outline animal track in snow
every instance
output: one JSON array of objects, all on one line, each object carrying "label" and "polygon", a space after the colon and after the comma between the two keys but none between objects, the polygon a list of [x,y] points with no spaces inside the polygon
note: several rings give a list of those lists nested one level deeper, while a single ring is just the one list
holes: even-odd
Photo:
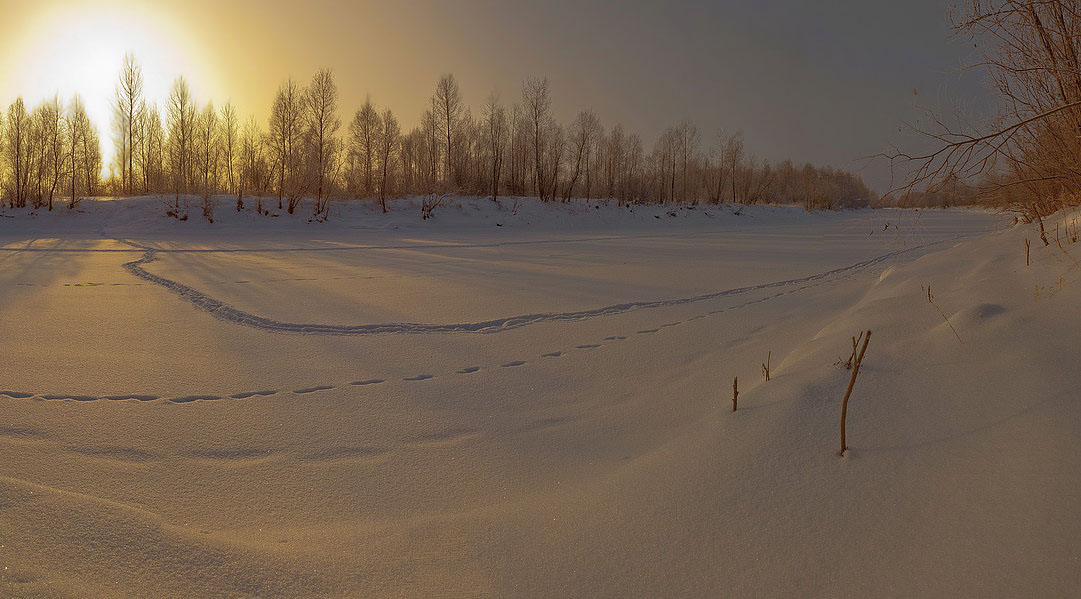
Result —
[{"label": "animal track in snow", "polygon": [[613,336],[606,337],[602,340],[608,341],[625,340],[628,338],[625,336],[620,336],[617,335]]},{"label": "animal track in snow", "polygon": [[385,382],[384,379],[370,379],[366,380],[355,381],[351,382],[350,385],[359,386],[363,386],[374,385],[379,384]]},{"label": "animal track in snow", "polygon": [[109,395],[101,397],[104,399],[115,401],[133,400],[142,401],[153,401],[160,398],[158,396],[152,395]]},{"label": "animal track in snow", "polygon": [[[263,317],[239,309],[185,284],[149,272],[143,266],[156,260],[158,253],[192,253],[200,250],[160,250],[118,240],[144,251],[143,257],[123,264],[132,275],[164,288],[200,309],[222,320],[271,332],[301,334],[332,335],[404,334],[425,333],[496,333],[543,322],[577,321],[638,310],[683,305],[772,288],[795,286],[818,281],[864,269],[903,254],[955,240],[956,238],[899,250],[845,266],[799,278],[728,289],[689,297],[658,300],[628,302],[579,311],[538,313],[513,316],[471,323],[373,323],[349,325],[286,322]],[[226,250],[203,250],[208,253]]]},{"label": "animal track in snow", "polygon": [[316,386],[299,389],[293,391],[294,394],[308,394],[320,391],[333,389],[335,387],[331,385],[319,385],[321,386]]},{"label": "animal track in snow", "polygon": [[526,362],[519,360],[509,362],[499,365],[503,368],[517,367],[526,364]]},{"label": "animal track in snow", "polygon": [[434,375],[426,374],[422,374],[411,377],[402,378],[405,381],[421,381],[428,380],[434,378]]},{"label": "animal track in snow", "polygon": [[173,403],[189,403],[199,401],[211,401],[224,399],[220,396],[210,395],[191,395],[187,396],[171,398],[168,400]]},{"label": "animal track in snow", "polygon": [[579,349],[593,349],[601,347],[601,345],[599,344],[584,344],[580,345],[577,345],[576,348]]},{"label": "animal track in snow", "polygon": [[658,332],[661,329],[657,328],[653,328],[655,329],[648,329],[636,331],[636,333],[641,334],[650,334]]},{"label": "animal track in snow", "polygon": [[231,395],[230,394],[230,398],[237,399],[245,399],[257,396],[268,396],[273,395],[279,392],[275,390],[264,390],[260,391],[244,392]]},{"label": "animal track in snow", "polygon": [[455,371],[459,374],[470,374],[478,372],[480,370],[480,366],[471,366],[473,367],[468,367]]},{"label": "animal track in snow", "polygon": [[555,352],[550,352],[542,355],[541,357],[549,358],[560,357],[564,354],[563,353],[562,351],[553,351]]}]

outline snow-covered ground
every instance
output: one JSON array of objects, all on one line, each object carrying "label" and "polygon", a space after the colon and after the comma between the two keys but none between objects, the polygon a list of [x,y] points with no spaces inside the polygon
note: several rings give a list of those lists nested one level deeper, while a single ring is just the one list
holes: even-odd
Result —
[{"label": "snow-covered ground", "polygon": [[[421,221],[418,201],[397,202],[389,216],[361,203],[336,205],[329,222],[308,224],[306,213],[271,217],[235,212],[224,197],[215,223],[165,218],[159,198],[86,202],[78,210],[0,217],[0,595],[16,597],[349,597],[1074,596],[1081,585],[1081,377],[1077,373],[1078,246],[1042,248],[1031,229],[987,213],[960,211],[810,213],[782,207],[623,208],[583,202],[545,206],[529,200],[457,200]],[[850,373],[839,365],[863,329],[875,331],[848,413],[849,453],[837,455],[839,404]],[[731,413],[731,383],[740,377],[739,411]],[[771,352],[772,380],[763,383],[760,367]],[[1032,266],[1025,267],[1024,237],[1033,239]]]}]

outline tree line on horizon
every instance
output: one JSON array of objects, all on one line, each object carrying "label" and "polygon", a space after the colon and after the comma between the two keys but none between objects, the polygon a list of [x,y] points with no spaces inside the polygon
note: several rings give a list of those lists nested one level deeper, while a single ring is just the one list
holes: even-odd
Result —
[{"label": "tree line on horizon", "polygon": [[746,153],[742,134],[718,133],[704,149],[698,129],[687,120],[665,130],[647,152],[641,137],[617,124],[606,130],[593,110],[583,110],[566,126],[553,117],[551,88],[547,78],[527,79],[518,102],[506,106],[493,91],[474,116],[453,75],[442,75],[417,127],[405,132],[391,108],[378,109],[369,98],[343,127],[337,85],[329,68],[318,71],[306,87],[290,77],[278,87],[269,117],[262,123],[251,115],[243,122],[231,102],[218,109],[212,103],[198,104],[183,76],[176,79],[162,107],[144,97],[142,69],[133,55],[127,54],[117,83],[111,132],[115,151],[108,178],[101,179],[102,157],[99,136],[78,95],[65,105],[57,96],[30,110],[17,97],[0,120],[4,199],[9,207],[53,208],[54,199],[64,197],[73,208],[82,196],[167,194],[173,199],[169,215],[186,218],[188,198],[198,196],[204,217],[213,221],[218,196],[235,196],[237,211],[249,200],[260,214],[270,214],[269,202],[291,214],[307,199],[314,219],[326,219],[332,199],[376,198],[385,213],[389,199],[407,196],[466,195],[486,197],[532,196],[548,202],[578,198],[609,200],[620,203],[766,203],[799,205],[811,210],[867,206],[877,198],[856,174],[837,169],[762,160]]}]

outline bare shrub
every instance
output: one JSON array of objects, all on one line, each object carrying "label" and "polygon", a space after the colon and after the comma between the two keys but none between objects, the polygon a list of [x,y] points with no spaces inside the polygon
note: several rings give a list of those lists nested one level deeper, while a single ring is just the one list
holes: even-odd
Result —
[{"label": "bare shrub", "polygon": [[901,186],[891,193],[907,198],[922,191],[935,192],[959,181],[978,180],[982,203],[1018,212],[1027,222],[1038,221],[1042,241],[1049,246],[1042,219],[1063,207],[1081,205],[1081,10],[1073,0],[972,0],[953,16],[954,31],[971,39],[983,49],[983,60],[975,65],[986,69],[1003,109],[992,118],[981,124],[931,115],[931,127],[915,129],[933,144],[931,151],[911,153],[897,149],[885,155],[894,163],[910,170]]}]

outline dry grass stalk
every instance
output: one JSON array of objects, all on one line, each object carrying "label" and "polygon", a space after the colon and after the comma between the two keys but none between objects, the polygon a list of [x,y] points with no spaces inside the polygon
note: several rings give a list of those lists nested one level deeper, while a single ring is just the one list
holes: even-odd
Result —
[{"label": "dry grass stalk", "polygon": [[1030,266],[1030,254],[1031,244],[1029,239],[1025,238],[1026,264],[1026,266]]},{"label": "dry grass stalk", "polygon": [[735,377],[733,381],[732,411],[734,412],[737,410],[738,390],[738,377]]},{"label": "dry grass stalk", "polygon": [[846,423],[848,403],[866,351],[871,333],[869,329],[865,334],[861,333],[861,337],[863,340],[862,346],[858,354],[854,358],[852,372],[849,383],[842,402],[842,407],[840,423],[840,455],[843,456],[848,447],[846,443]]},{"label": "dry grass stalk", "polygon": [[934,302],[933,297],[930,285],[927,288],[927,296],[930,304],[933,305],[940,314],[959,342],[959,343],[963,343],[957,331],[950,322],[948,318],[939,306]]},{"label": "dry grass stalk", "polygon": [[770,379],[770,372],[771,350],[767,356],[767,362],[762,364],[762,369],[765,381],[768,382]]}]

